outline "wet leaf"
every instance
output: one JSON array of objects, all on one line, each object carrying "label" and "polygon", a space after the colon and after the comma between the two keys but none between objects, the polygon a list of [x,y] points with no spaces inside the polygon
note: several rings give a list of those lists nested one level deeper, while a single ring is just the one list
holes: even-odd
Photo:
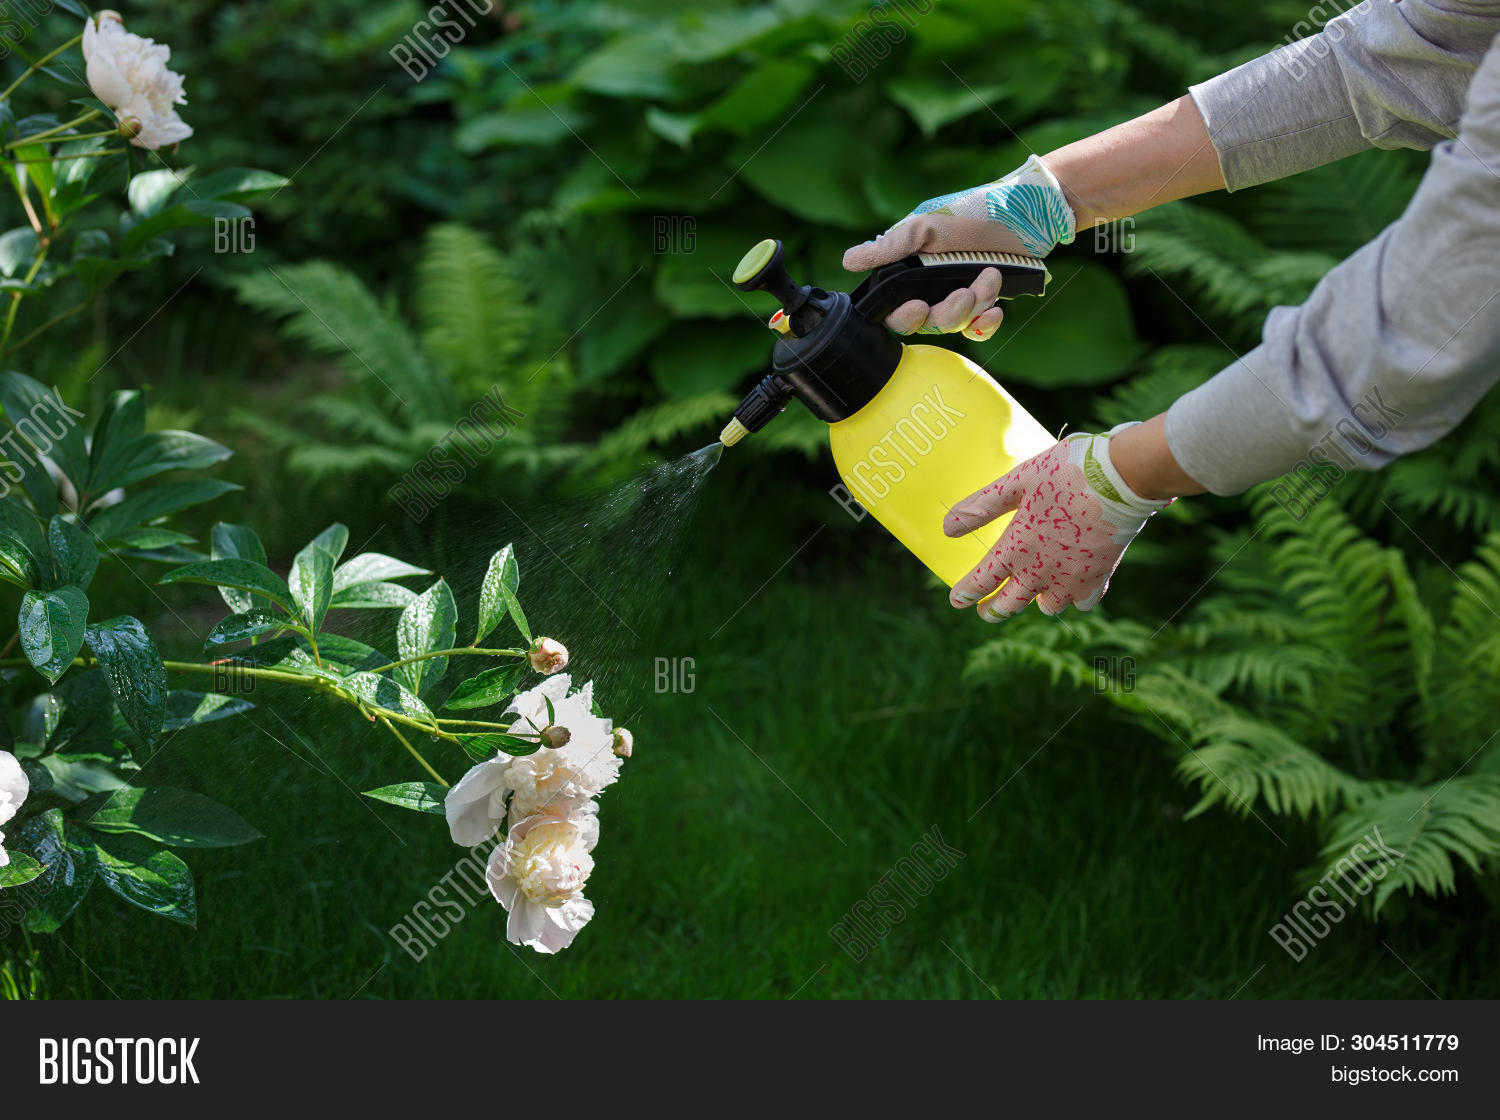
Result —
[{"label": "wet leaf", "polygon": [[89,603],[84,593],[76,587],[64,586],[48,592],[27,591],[23,597],[18,617],[20,644],[30,663],[53,684],[65,673],[80,650],[84,639]]},{"label": "wet leaf", "polygon": [[442,706],[447,709],[469,709],[489,706],[507,699],[515,693],[518,684],[528,667],[525,661],[516,664],[498,666],[484,671],[461,682],[453,691]]},{"label": "wet leaf", "polygon": [[433,574],[428,570],[418,568],[403,561],[378,553],[363,553],[339,566],[335,571],[333,584],[335,592],[360,584],[397,579],[409,576]]},{"label": "wet leaf", "polygon": [[256,609],[243,613],[232,615],[222,620],[214,626],[204,641],[204,649],[240,641],[274,630],[284,629],[290,620],[284,613],[260,609]]},{"label": "wet leaf", "polygon": [[364,796],[414,811],[438,814],[444,814],[444,800],[446,792],[444,787],[434,782],[406,782],[365,791]]},{"label": "wet leaf", "polygon": [[264,565],[250,560],[224,558],[192,563],[172,570],[158,580],[158,584],[191,583],[233,588],[262,595],[294,615],[296,606],[292,593],[286,582]]},{"label": "wet leaf", "polygon": [[[266,567],[267,557],[263,544],[251,527],[219,522],[214,525],[211,534],[211,557],[215,560],[240,558]],[[220,586],[221,597],[233,612],[243,613],[266,603],[252,592],[233,587]]]},{"label": "wet leaf", "polygon": [[156,647],[141,623],[130,615],[118,617],[87,628],[85,639],[104,671],[106,681],[121,713],[127,723],[148,746],[155,746],[165,716],[167,688],[166,671]]},{"label": "wet leaf", "polygon": [[99,877],[106,887],[128,902],[150,912],[190,926],[196,925],[196,903],[191,872],[179,857],[143,837],[132,835],[100,835],[95,838]]},{"label": "wet leaf", "polygon": [[529,626],[518,600],[519,571],[512,544],[507,544],[492,556],[481,590],[477,633],[473,644],[477,646],[495,629],[502,617],[508,613],[527,642],[532,641]]},{"label": "wet leaf", "polygon": [[48,524],[48,540],[51,558],[51,568],[54,586],[70,585],[86,591],[99,563],[99,551],[87,532],[72,520],[54,514]]},{"label": "wet leaf", "polygon": [[294,558],[288,581],[289,588],[303,622],[315,634],[320,628],[331,602],[334,556],[315,540],[303,548]]},{"label": "wet leaf", "polygon": [[234,811],[204,796],[188,791],[164,787],[141,788],[128,786],[97,798],[95,803],[80,812],[80,820],[96,831],[110,833],[134,833],[174,847],[221,847],[236,846],[261,838],[261,834]]},{"label": "wet leaf", "polygon": [[[457,610],[451,590],[445,580],[440,579],[405,608],[398,623],[398,657],[403,660],[454,647],[456,634]],[[419,694],[436,684],[446,672],[448,658],[441,657],[411,662],[394,670],[397,678],[413,692]]]}]

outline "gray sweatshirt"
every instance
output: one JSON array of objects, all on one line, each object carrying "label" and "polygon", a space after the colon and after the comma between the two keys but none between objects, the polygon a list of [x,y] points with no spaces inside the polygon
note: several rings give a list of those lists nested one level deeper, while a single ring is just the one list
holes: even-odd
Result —
[{"label": "gray sweatshirt", "polygon": [[1371,147],[1433,148],[1431,164],[1403,217],[1326,275],[1301,307],[1276,307],[1266,321],[1261,345],[1171,406],[1165,423],[1169,447],[1184,470],[1216,494],[1231,494],[1320,458],[1367,470],[1433,443],[1455,427],[1500,377],[1500,49],[1492,48],[1500,29],[1500,0],[1367,0],[1311,36],[1190,89],[1216,148],[1229,190],[1240,189],[1320,165]]}]

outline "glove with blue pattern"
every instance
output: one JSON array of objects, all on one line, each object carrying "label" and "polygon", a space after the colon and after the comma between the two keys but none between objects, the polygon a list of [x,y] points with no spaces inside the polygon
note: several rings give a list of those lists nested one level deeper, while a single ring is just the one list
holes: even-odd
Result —
[{"label": "glove with blue pattern", "polygon": [[[1035,154],[1019,168],[999,180],[927,200],[886,232],[846,251],[842,262],[849,271],[862,272],[915,254],[966,251],[997,251],[1043,257],[1058,245],[1073,242],[1077,221],[1058,180]],[[962,332],[969,338],[988,338],[1004,316],[994,305],[1000,288],[998,271],[987,269],[971,287],[954,292],[936,306],[913,300],[896,309],[886,319],[887,326],[901,334]]]}]

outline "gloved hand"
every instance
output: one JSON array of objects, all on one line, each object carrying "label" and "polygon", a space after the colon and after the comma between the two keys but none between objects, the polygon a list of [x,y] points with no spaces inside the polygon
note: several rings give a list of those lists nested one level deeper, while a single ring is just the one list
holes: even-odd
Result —
[{"label": "gloved hand", "polygon": [[995,623],[1016,615],[1034,598],[1043,614],[1056,615],[1071,601],[1081,610],[1090,610],[1102,597],[1127,546],[1153,514],[1171,502],[1141,499],[1123,480],[1110,460],[1110,437],[1136,424],[1132,421],[1101,435],[1074,433],[952,507],[944,522],[945,535],[953,537],[969,533],[1011,510],[1017,513],[991,551],[972,572],[953,586],[949,602],[957,609],[975,605],[982,620]]},{"label": "gloved hand", "polygon": [[[1074,241],[1076,218],[1057,179],[1035,154],[1019,168],[998,180],[922,202],[913,212],[877,238],[846,250],[843,260],[845,269],[860,273],[914,254],[960,251],[998,251],[1043,257],[1057,245]],[[900,306],[885,319],[888,326],[900,334],[962,332],[969,338],[988,338],[1003,319],[1003,311],[993,306],[1000,287],[998,271],[986,270],[970,288],[960,289],[935,306],[914,300]]]}]

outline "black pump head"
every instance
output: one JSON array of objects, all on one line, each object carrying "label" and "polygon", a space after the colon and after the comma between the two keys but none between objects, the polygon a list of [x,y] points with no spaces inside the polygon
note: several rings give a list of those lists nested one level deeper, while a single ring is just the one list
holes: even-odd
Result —
[{"label": "black pump head", "polygon": [[833,424],[859,411],[885,386],[901,361],[904,346],[882,326],[884,317],[907,300],[939,301],[953,291],[971,284],[986,267],[1001,270],[1005,296],[1042,293],[1049,275],[1040,259],[1000,253],[959,253],[913,256],[875,270],[850,294],[795,283],[785,269],[782,242],[768,239],[754,246],[740,262],[731,279],[743,291],[767,290],[783,304],[768,325],[780,334],[773,350],[772,372],[761,379],[743,401],[719,438],[726,446],[763,427],[794,395],[823,420]]}]

